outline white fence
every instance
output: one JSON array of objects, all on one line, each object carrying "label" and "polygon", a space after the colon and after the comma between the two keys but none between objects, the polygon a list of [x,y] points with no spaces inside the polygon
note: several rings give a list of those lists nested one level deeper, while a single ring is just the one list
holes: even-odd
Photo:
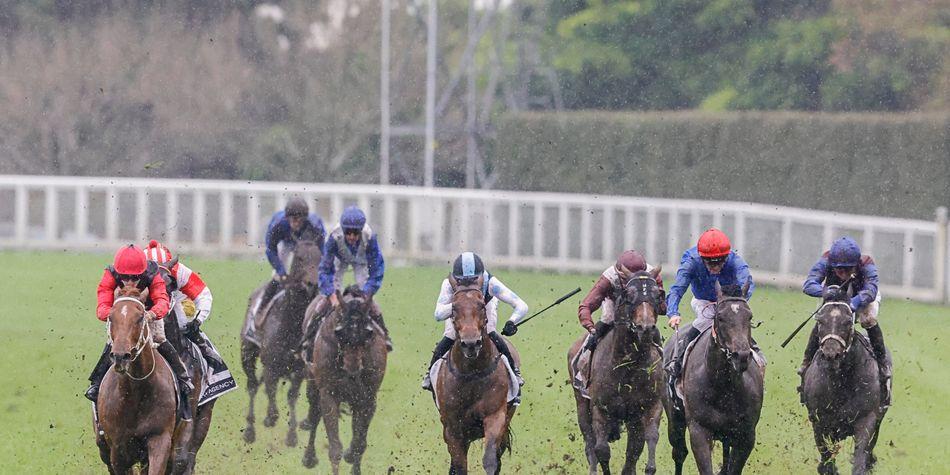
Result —
[{"label": "white fence", "polygon": [[139,179],[0,175],[0,249],[55,249],[111,251],[124,242],[144,243],[148,237],[166,241],[175,251],[214,256],[262,255],[263,232],[271,215],[292,195],[302,195],[331,227],[347,204],[357,204],[366,210],[388,260],[446,263],[461,250],[471,249],[484,256],[491,266],[566,271],[601,271],[624,247],[641,249],[651,262],[662,262],[668,275],[675,271],[681,255],[709,225],[719,227],[731,236],[734,248],[752,265],[757,283],[798,287],[812,264],[834,238],[847,233],[857,239],[865,253],[873,255],[880,269],[883,291],[890,296],[937,302],[947,302],[948,234],[946,209],[938,208],[935,222],[853,215],[759,204],[589,195],[364,185],[251,182],[171,179]]}]

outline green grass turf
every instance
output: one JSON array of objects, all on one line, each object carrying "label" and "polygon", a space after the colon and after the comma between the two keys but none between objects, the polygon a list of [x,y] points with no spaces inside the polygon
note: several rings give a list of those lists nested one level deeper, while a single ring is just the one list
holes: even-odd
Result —
[{"label": "green grass turf", "polygon": [[[0,428],[0,473],[103,473],[91,430],[90,404],[80,395],[87,385],[86,378],[104,342],[103,325],[94,318],[95,286],[109,255],[61,253],[0,253]],[[390,268],[378,298],[391,329],[395,347],[379,397],[379,408],[370,428],[369,448],[364,458],[364,473],[444,473],[449,465],[437,412],[428,393],[419,389],[420,377],[443,327],[432,319],[432,309],[445,268]],[[895,403],[885,419],[878,447],[879,473],[946,473],[950,386],[946,347],[950,308],[889,300],[883,306],[881,322],[895,359]],[[513,339],[523,357],[524,401],[513,420],[514,450],[502,460],[505,473],[583,473],[586,467],[572,393],[566,382],[565,353],[580,331],[575,315],[578,296],[529,323]],[[265,262],[188,260],[210,285],[215,295],[214,315],[204,328],[223,352],[242,388],[223,397],[217,404],[211,433],[198,457],[198,471],[204,473],[232,473],[240,470],[271,473],[302,473],[302,449],[283,446],[286,429],[285,390],[280,392],[281,417],[276,428],[265,428],[258,422],[258,442],[248,446],[240,439],[247,403],[238,357],[238,336],[248,293],[270,275]],[[814,307],[814,301],[797,292],[760,288],[752,299],[755,316],[766,323],[754,332],[770,361],[766,377],[766,399],[747,473],[813,473],[818,458],[805,411],[797,402],[795,369],[804,345],[803,333],[785,350],[778,345]],[[586,290],[595,278],[591,275],[565,275],[500,271],[499,276],[537,310],[578,285]],[[670,446],[665,438],[665,417],[657,455],[660,473],[671,472]],[[318,434],[318,473],[329,472],[322,424]],[[474,444],[470,459],[475,474],[480,470],[481,443]],[[842,471],[849,470],[851,443],[846,443],[839,458]],[[613,467],[622,465],[622,443],[613,444]],[[263,420],[264,391],[258,393],[258,421]],[[691,455],[686,461],[688,473],[696,472]],[[306,410],[302,396],[299,411]]]}]

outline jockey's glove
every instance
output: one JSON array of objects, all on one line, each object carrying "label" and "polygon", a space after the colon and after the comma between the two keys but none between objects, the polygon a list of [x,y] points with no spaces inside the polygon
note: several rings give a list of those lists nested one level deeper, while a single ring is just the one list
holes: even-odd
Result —
[{"label": "jockey's glove", "polygon": [[153,312],[151,310],[147,310],[149,311],[146,311],[145,316],[148,321],[153,321],[157,319],[157,315]]},{"label": "jockey's glove", "polygon": [[502,335],[507,336],[511,336],[517,333],[517,326],[514,321],[509,320],[505,324],[501,333]]}]

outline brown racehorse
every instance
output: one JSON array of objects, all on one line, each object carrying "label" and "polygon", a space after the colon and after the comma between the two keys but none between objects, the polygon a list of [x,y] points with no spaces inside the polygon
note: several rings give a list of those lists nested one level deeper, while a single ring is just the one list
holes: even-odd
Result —
[{"label": "brown racehorse", "polygon": [[147,291],[141,292],[133,285],[126,285],[119,289],[109,318],[113,365],[103,379],[97,402],[98,419],[101,432],[97,432],[97,444],[102,458],[112,473],[129,473],[135,464],[147,465],[149,474],[164,474],[172,453],[173,436],[176,422],[176,390],[172,371],[153,347],[145,316]]},{"label": "brown racehorse", "polygon": [[[487,317],[482,290],[482,276],[473,285],[461,286],[451,275],[449,279],[454,292],[452,300],[452,318],[457,338],[445,362],[440,369],[434,389],[438,402],[444,437],[451,459],[450,474],[467,474],[467,454],[471,442],[480,438],[485,438],[485,450],[482,461],[485,472],[489,474],[501,473],[501,455],[511,447],[510,423],[517,407],[507,402],[510,381],[503,357],[489,338],[487,330]],[[508,342],[509,347],[516,362],[520,360],[516,349]]]},{"label": "brown racehorse", "polygon": [[[260,384],[256,371],[258,357],[264,367],[262,376],[268,401],[267,414],[264,420],[265,427],[274,427],[278,417],[276,395],[279,380],[284,377],[290,381],[287,395],[289,412],[288,431],[285,442],[289,446],[297,446],[296,404],[305,372],[303,362],[293,354],[299,343],[302,323],[306,309],[316,289],[317,270],[322,254],[318,243],[311,237],[298,240],[294,249],[289,272],[282,291],[275,296],[266,310],[267,314],[263,326],[257,329],[260,346],[250,341],[242,333],[241,348],[242,366],[247,378],[247,385],[250,401],[244,433],[244,441],[251,444],[255,439],[255,429],[254,400]],[[258,288],[249,300],[248,318],[255,318],[250,310],[258,294],[263,292],[263,288]]]},{"label": "brown racehorse", "polygon": [[[579,425],[584,439],[590,474],[596,474],[598,462],[606,475],[610,473],[610,442],[620,438],[620,425],[626,425],[628,434],[625,463],[621,473],[630,474],[636,473],[636,465],[646,441],[648,448],[648,461],[644,473],[651,474],[656,473],[655,450],[659,435],[659,425],[662,412],[661,396],[665,381],[661,352],[654,342],[660,293],[655,279],[662,269],[657,267],[652,273],[640,272],[633,275],[618,297],[613,330],[602,338],[592,356],[588,390],[590,400],[584,397],[575,389]],[[584,335],[573,344],[568,355],[569,373],[573,382],[574,374],[572,362],[586,340]]]},{"label": "brown racehorse", "polygon": [[312,468],[316,463],[314,442],[317,425],[321,417],[324,421],[329,442],[329,453],[333,474],[338,474],[342,446],[339,436],[340,403],[346,403],[352,411],[352,439],[349,447],[341,457],[352,466],[352,474],[359,474],[362,455],[366,451],[368,428],[376,409],[376,397],[385,373],[388,353],[385,338],[376,328],[369,314],[374,302],[356,286],[350,286],[340,298],[341,307],[323,319],[315,340],[309,370],[312,380],[308,382],[307,394],[310,405],[309,420],[314,422],[310,428],[309,440],[303,460],[305,467]]}]

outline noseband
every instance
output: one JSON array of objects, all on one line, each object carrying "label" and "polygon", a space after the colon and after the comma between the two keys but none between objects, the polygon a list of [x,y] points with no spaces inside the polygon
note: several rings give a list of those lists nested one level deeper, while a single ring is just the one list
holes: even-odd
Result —
[{"label": "noseband", "polygon": [[[131,379],[137,381],[141,381],[149,378],[154,371],[156,363],[154,356],[154,349],[150,344],[151,340],[151,336],[148,323],[143,315],[143,320],[137,341],[130,351],[132,355],[130,362],[133,362],[140,356],[147,344],[153,353],[152,367],[149,372],[144,376],[140,378],[127,373],[125,375]],[[127,301],[136,303],[144,313],[146,311],[145,304],[138,299],[133,297],[120,297],[114,300],[113,305],[123,301]]]},{"label": "noseband", "polygon": [[823,304],[816,313],[819,314],[823,312],[826,307],[840,306],[845,308],[845,311],[850,315],[851,319],[847,341],[840,336],[834,333],[830,333],[820,338],[819,345],[821,345],[828,340],[833,340],[839,342],[844,348],[845,352],[849,351],[853,341],[855,319],[856,315],[847,302],[832,301]]}]

